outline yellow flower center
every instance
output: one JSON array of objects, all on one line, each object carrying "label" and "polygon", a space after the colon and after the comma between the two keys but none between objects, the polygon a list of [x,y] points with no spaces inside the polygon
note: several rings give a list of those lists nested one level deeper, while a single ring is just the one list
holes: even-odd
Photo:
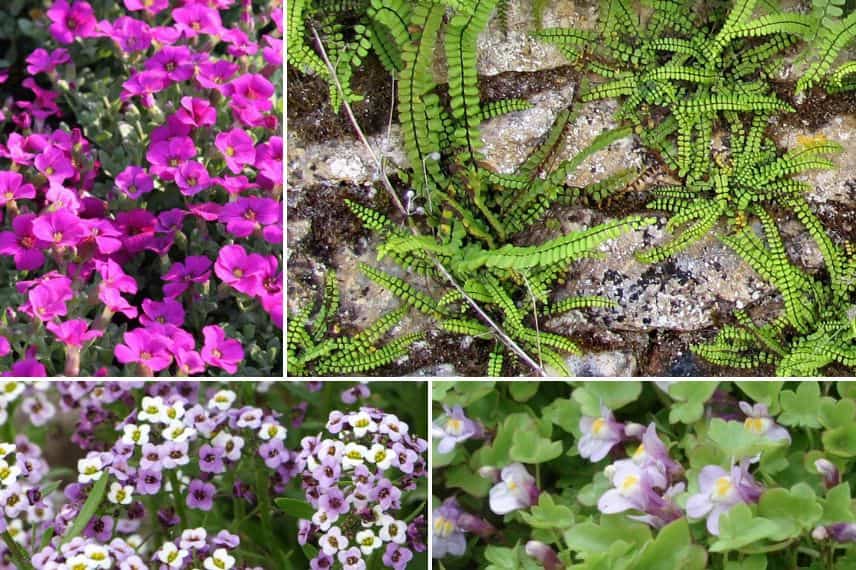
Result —
[{"label": "yellow flower center", "polygon": [[597,418],[592,425],[592,431],[595,436],[599,435],[601,431],[605,429],[606,425],[606,421],[602,418]]},{"label": "yellow flower center", "polygon": [[723,497],[729,493],[733,487],[731,480],[728,476],[724,476],[717,479],[714,486],[714,494],[718,497]]},{"label": "yellow flower center", "polygon": [[765,423],[764,418],[750,417],[745,419],[744,425],[745,429],[760,435],[765,429]]},{"label": "yellow flower center", "polygon": [[638,476],[632,475],[628,475],[622,482],[620,486],[620,491],[623,493],[630,492],[638,486],[639,480]]},{"label": "yellow flower center", "polygon": [[455,528],[455,525],[449,520],[443,517],[439,516],[434,520],[434,530],[436,535],[440,537],[447,537],[451,535]]}]

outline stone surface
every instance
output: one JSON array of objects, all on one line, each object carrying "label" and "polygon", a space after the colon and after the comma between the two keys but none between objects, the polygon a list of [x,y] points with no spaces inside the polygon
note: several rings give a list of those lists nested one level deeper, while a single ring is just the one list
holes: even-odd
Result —
[{"label": "stone surface", "polygon": [[566,361],[569,368],[575,376],[584,377],[624,377],[637,375],[637,359],[632,353],[620,351],[609,351],[569,357]]}]

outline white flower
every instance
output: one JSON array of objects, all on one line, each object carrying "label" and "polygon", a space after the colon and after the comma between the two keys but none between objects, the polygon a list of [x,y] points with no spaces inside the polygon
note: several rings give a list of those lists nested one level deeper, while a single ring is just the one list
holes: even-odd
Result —
[{"label": "white flower", "polygon": [[108,494],[108,500],[114,504],[128,505],[132,502],[134,487],[130,485],[124,486],[117,482],[112,482]]},{"label": "white flower", "polygon": [[365,446],[351,442],[345,446],[342,458],[342,465],[344,469],[351,469],[364,463],[365,456],[368,452],[368,450]]},{"label": "white flower", "polygon": [[391,451],[381,444],[373,444],[366,455],[366,459],[371,462],[376,464],[378,469],[384,471],[388,469],[391,465],[395,455]]},{"label": "white flower", "polygon": [[99,480],[103,474],[103,465],[99,456],[94,454],[93,456],[78,460],[78,481],[83,484]]},{"label": "white flower", "polygon": [[401,423],[398,417],[392,414],[387,414],[382,420],[379,429],[380,432],[388,435],[389,439],[394,442],[401,440],[404,435],[408,433],[409,429],[408,425],[404,423]]},{"label": "white flower", "polygon": [[379,548],[382,544],[381,540],[370,530],[363,530],[356,533],[355,541],[364,555],[370,555],[375,549]]},{"label": "white flower", "polygon": [[513,463],[502,469],[500,481],[492,487],[489,493],[489,504],[492,511],[497,514],[503,515],[518,509],[527,508],[537,501],[537,489],[535,485],[535,480],[521,463]]},{"label": "white flower", "polygon": [[59,566],[64,570],[94,570],[95,566],[93,564],[85,555],[81,553],[74,556],[67,560],[64,566]]},{"label": "white flower", "polygon": [[256,408],[252,408],[241,413],[236,422],[236,426],[242,428],[258,429],[261,424],[261,419],[262,411]]},{"label": "white flower", "polygon": [[0,459],[0,483],[4,486],[11,486],[17,481],[17,477],[21,474],[20,468],[16,466],[11,466],[4,460]]},{"label": "white flower", "polygon": [[317,457],[319,461],[323,461],[325,457],[330,457],[336,459],[342,456],[345,450],[345,444],[340,441],[329,439],[324,439],[317,448]]},{"label": "white flower", "polygon": [[220,390],[214,395],[208,403],[208,407],[223,411],[228,410],[236,399],[236,393],[230,390]]},{"label": "white flower", "polygon": [[319,539],[319,544],[326,555],[333,556],[338,551],[347,549],[349,542],[346,536],[343,535],[339,527],[333,527]]},{"label": "white flower", "polygon": [[325,532],[329,530],[334,522],[338,519],[338,513],[335,519],[331,518],[326,511],[322,510],[317,510],[313,515],[311,520],[321,531]]},{"label": "white flower", "polygon": [[153,423],[166,423],[163,415],[164,409],[164,404],[163,399],[159,396],[153,397],[145,396],[142,401],[141,408],[137,416],[137,420]]},{"label": "white flower", "polygon": [[182,532],[180,542],[181,548],[189,550],[198,550],[202,548],[206,545],[207,532],[205,528],[201,527],[193,529],[187,529]]},{"label": "white flower", "polygon": [[177,421],[183,417],[185,413],[184,402],[178,400],[170,405],[166,405],[163,409],[162,416],[164,421],[169,423]]},{"label": "white flower", "polygon": [[17,381],[11,380],[9,381],[4,381],[0,382],[0,402],[5,408],[8,403],[13,401],[24,391],[25,387],[24,383]]},{"label": "white flower", "polygon": [[170,568],[179,568],[183,565],[183,561],[189,554],[188,550],[180,549],[170,542],[163,545],[157,553],[157,559],[164,563]]},{"label": "white flower", "polygon": [[84,555],[91,564],[90,568],[96,569],[109,569],[112,565],[112,561],[108,549],[101,545],[89,543],[84,548]]},{"label": "white flower", "polygon": [[377,431],[378,427],[376,423],[371,418],[368,413],[362,411],[351,415],[348,419],[348,421],[352,428],[355,436],[358,438],[364,437],[367,433]]},{"label": "white flower", "polygon": [[212,440],[212,444],[217,447],[225,449],[225,457],[232,461],[240,461],[242,448],[244,447],[245,440],[241,437],[232,435],[225,431],[222,431]]},{"label": "white flower", "polygon": [[196,435],[196,429],[186,426],[180,422],[175,422],[170,424],[163,430],[162,434],[165,439],[179,443],[190,440],[192,438]]},{"label": "white flower", "polygon": [[385,521],[379,533],[379,537],[385,542],[394,542],[398,544],[404,544],[407,538],[407,525],[402,521],[396,520],[389,516],[389,519]]},{"label": "white flower", "polygon": [[134,424],[128,424],[123,427],[124,434],[121,441],[127,445],[137,445],[142,446],[149,442],[150,426],[145,424],[138,426]]},{"label": "white flower", "polygon": [[0,443],[0,458],[5,458],[10,454],[16,452],[16,445],[8,443]]},{"label": "white flower", "polygon": [[126,544],[128,544],[132,549],[137,550],[144,542],[142,536],[138,534],[134,534],[129,536],[125,540]]},{"label": "white flower", "polygon": [[210,557],[206,558],[203,565],[206,570],[229,570],[233,568],[236,561],[234,557],[230,556],[226,549],[222,548],[218,548]]},{"label": "white flower", "polygon": [[260,427],[259,436],[262,440],[278,439],[285,440],[288,431],[282,426],[274,422],[266,422]]}]

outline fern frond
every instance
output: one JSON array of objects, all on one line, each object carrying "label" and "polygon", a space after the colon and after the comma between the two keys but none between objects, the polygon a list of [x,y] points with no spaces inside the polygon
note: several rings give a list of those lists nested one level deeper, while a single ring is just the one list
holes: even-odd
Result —
[{"label": "fern frond", "polygon": [[425,314],[438,317],[442,315],[436,306],[436,302],[427,295],[417,290],[400,278],[393,276],[364,263],[360,263],[359,268],[362,273],[372,281],[391,292],[394,295],[413,308]]}]

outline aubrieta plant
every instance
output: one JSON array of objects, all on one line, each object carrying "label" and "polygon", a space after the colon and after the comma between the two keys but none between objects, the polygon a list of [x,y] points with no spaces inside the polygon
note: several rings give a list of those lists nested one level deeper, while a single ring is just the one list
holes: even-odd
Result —
[{"label": "aubrieta plant", "polygon": [[182,375],[280,375],[282,370],[282,140],[279,117],[281,113],[282,15],[280,3],[230,0],[169,2],[165,0],[84,1],[52,0],[26,30],[41,46],[12,64],[8,97],[0,112],[0,272],[0,371],[17,376]]},{"label": "aubrieta plant", "polygon": [[438,568],[537,569],[589,569],[842,570],[856,567],[856,512],[851,494],[856,443],[856,384],[804,382],[549,382],[434,382],[434,404],[447,407],[433,425],[433,555]]},{"label": "aubrieta plant", "polygon": [[[306,535],[293,512],[295,500],[287,497],[302,494],[310,469],[299,437],[317,423],[311,418],[331,405],[335,386],[299,386],[263,383],[224,384],[123,382],[119,383],[78,382],[30,383],[7,381],[0,383],[0,532],[0,567],[21,570],[179,570],[284,569],[308,567],[298,543]],[[366,469],[365,503],[341,496],[338,524],[346,530],[367,520],[363,508],[377,505],[375,525],[368,525],[355,542],[367,549],[370,535],[385,546],[383,560],[403,569],[423,542],[425,493],[408,526],[390,515],[407,503],[403,494],[425,471],[424,453],[428,442],[408,435],[408,423],[372,408],[353,413],[336,412],[329,417],[368,419],[383,432],[375,433],[374,441],[389,451],[386,460],[374,445],[371,468]],[[342,400],[359,399],[383,403],[385,399],[355,386],[342,394]],[[334,505],[333,482],[316,484],[322,505]],[[73,445],[58,446],[50,440],[65,431]],[[69,434],[70,419],[77,413],[77,420]],[[347,478],[364,471],[347,469]],[[342,476],[341,489],[348,489]]]}]

